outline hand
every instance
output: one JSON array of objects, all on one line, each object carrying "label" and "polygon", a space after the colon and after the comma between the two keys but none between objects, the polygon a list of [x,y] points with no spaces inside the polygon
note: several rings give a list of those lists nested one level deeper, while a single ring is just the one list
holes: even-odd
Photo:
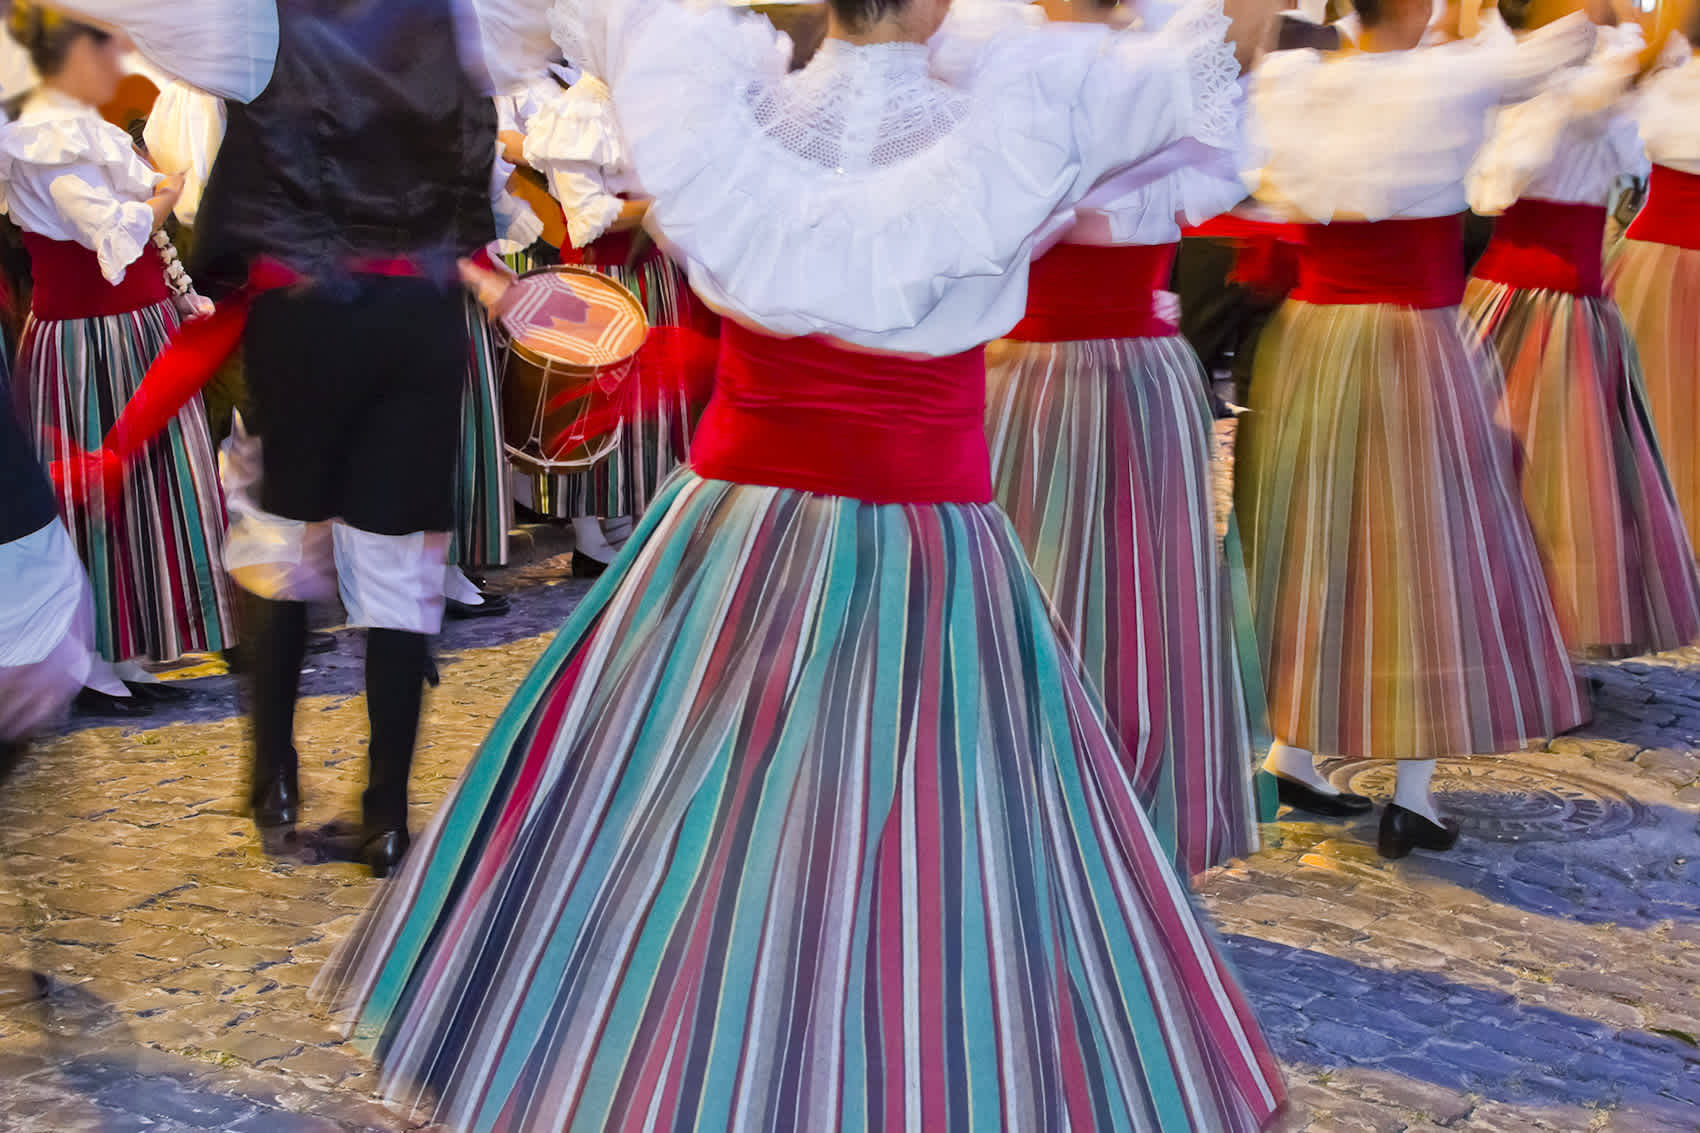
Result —
[{"label": "hand", "polygon": [[647,214],[650,202],[646,200],[627,200],[622,203],[621,212],[609,227],[609,231],[614,233],[630,231],[641,227]]},{"label": "hand", "polygon": [[154,214],[155,228],[163,227],[181,198],[185,186],[186,178],[184,173],[166,175],[149,202]]},{"label": "hand", "polygon": [[458,261],[459,274],[463,282],[492,316],[499,316],[516,280],[515,276],[502,265],[493,270],[479,265],[468,259],[463,258]]},{"label": "hand", "polygon": [[511,164],[518,166],[526,164],[524,153],[525,137],[521,132],[510,130],[503,130],[498,133],[498,141],[502,148],[503,159]]}]

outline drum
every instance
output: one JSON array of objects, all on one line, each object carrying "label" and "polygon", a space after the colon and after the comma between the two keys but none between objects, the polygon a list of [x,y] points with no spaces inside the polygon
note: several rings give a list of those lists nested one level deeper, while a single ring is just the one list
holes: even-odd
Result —
[{"label": "drum", "polygon": [[574,264],[540,269],[520,277],[500,322],[510,341],[502,382],[503,424],[509,458],[534,472],[555,473],[582,471],[610,457],[618,447],[625,383],[649,330],[640,300],[610,277]]}]

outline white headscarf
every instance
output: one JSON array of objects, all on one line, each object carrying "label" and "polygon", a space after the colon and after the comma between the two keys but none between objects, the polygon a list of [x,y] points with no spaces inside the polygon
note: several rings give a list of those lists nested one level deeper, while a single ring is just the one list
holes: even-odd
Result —
[{"label": "white headscarf", "polygon": [[279,33],[275,0],[53,0],[49,6],[75,19],[124,32],[133,40],[138,51],[159,69],[213,95],[243,102],[251,101],[268,85],[275,65]]}]

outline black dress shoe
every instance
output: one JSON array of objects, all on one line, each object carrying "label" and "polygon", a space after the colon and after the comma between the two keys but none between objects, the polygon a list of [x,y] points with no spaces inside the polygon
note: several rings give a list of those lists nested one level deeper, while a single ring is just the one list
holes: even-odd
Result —
[{"label": "black dress shoe", "polygon": [[313,834],[310,841],[321,861],[355,862],[366,865],[376,879],[384,879],[401,863],[410,845],[410,837],[405,829],[388,829],[368,833],[361,824],[344,819],[328,823]]},{"label": "black dress shoe", "polygon": [[255,824],[262,830],[294,828],[299,819],[299,792],[296,786],[281,776],[274,780],[255,798],[252,809]]},{"label": "black dress shoe", "polygon": [[133,699],[158,705],[171,705],[184,703],[192,699],[193,695],[190,690],[163,682],[135,682],[125,681],[125,685],[130,691]]},{"label": "black dress shoe", "polygon": [[1374,806],[1373,800],[1361,795],[1343,792],[1331,795],[1316,790],[1300,782],[1277,775],[1278,797],[1280,803],[1294,809],[1325,817],[1346,818],[1370,813]]},{"label": "black dress shoe", "polygon": [[483,602],[478,604],[467,604],[451,598],[445,600],[445,616],[451,619],[460,620],[506,616],[511,610],[510,602],[506,595],[480,591]]},{"label": "black dress shoe", "polygon": [[153,712],[153,702],[134,697],[119,697],[90,688],[85,688],[76,695],[74,706],[78,713],[89,716],[129,718],[150,716]]},{"label": "black dress shoe", "polygon": [[1389,804],[1382,816],[1379,833],[1378,850],[1383,858],[1397,860],[1405,857],[1414,849],[1424,849],[1437,852],[1449,851],[1458,842],[1460,831],[1459,825],[1455,820],[1443,819],[1441,823],[1432,822],[1425,816],[1395,804]]},{"label": "black dress shoe", "polygon": [[574,577],[587,579],[600,577],[607,569],[610,564],[596,559],[575,549],[572,556],[572,573]]}]

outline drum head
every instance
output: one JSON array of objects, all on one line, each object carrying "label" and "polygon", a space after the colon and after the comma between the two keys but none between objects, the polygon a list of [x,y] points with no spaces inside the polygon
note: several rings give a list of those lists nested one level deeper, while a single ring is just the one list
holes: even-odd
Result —
[{"label": "drum head", "polygon": [[575,265],[559,265],[528,273],[514,285],[516,291],[500,321],[511,338],[514,353],[537,364],[570,371],[592,373],[617,366],[633,358],[643,345],[648,329],[643,307],[637,298],[613,279],[598,272]]}]

